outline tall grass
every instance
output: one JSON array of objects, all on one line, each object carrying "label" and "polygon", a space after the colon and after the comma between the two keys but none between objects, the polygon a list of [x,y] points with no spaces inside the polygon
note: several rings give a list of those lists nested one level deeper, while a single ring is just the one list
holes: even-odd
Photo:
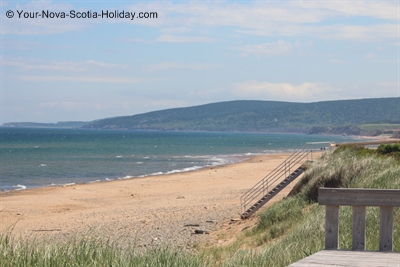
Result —
[{"label": "tall grass", "polygon": [[[292,196],[276,203],[259,215],[259,224],[254,228],[237,237],[237,241],[227,247],[210,247],[194,252],[181,251],[170,247],[163,247],[155,249],[139,250],[134,247],[122,249],[114,242],[99,238],[74,238],[67,242],[51,243],[40,241],[17,238],[10,233],[0,234],[0,266],[139,266],[219,266],[223,267],[244,266],[287,266],[294,262],[319,251],[324,248],[325,224],[325,208],[317,204],[317,187],[379,188],[400,189],[400,161],[394,157],[380,155],[373,151],[355,148],[339,149],[333,153],[328,153],[312,164],[311,168],[307,170],[293,192]],[[379,220],[379,208],[367,208],[367,250],[378,250]],[[343,249],[351,249],[351,227],[352,213],[350,207],[340,207],[340,234],[339,246]],[[400,251],[400,210],[395,208],[394,243],[394,251]]]},{"label": "tall grass", "polygon": [[90,267],[105,266],[115,266],[128,267],[172,266],[182,267],[191,266],[195,267],[206,266],[211,266],[203,253],[193,254],[179,251],[173,248],[165,247],[140,251],[135,248],[127,248],[123,249],[119,248],[117,243],[102,238],[86,237],[77,237],[65,242],[49,243],[32,239],[24,239],[15,237],[10,233],[0,235],[0,266],[4,267],[19,266],[34,266],[41,267],[52,266],[56,267],[63,266],[86,266]]}]

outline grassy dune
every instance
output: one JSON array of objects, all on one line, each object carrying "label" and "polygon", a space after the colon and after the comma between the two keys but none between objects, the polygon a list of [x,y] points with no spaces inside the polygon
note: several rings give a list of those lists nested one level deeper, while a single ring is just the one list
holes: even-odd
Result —
[{"label": "grassy dune", "polygon": [[[213,246],[202,248],[195,252],[189,253],[166,247],[153,250],[140,251],[134,248],[124,249],[119,248],[117,244],[100,238],[75,238],[66,243],[48,244],[32,240],[24,240],[14,237],[8,233],[0,234],[0,266],[222,266],[286,266],[324,248],[324,236],[325,208],[317,204],[317,187],[379,188],[400,189],[400,163],[399,156],[400,146],[395,145],[390,147],[382,147],[377,151],[360,148],[341,148],[332,153],[327,153],[312,165],[295,188],[292,196],[278,202],[259,215],[259,223],[257,227],[240,234],[235,242],[228,246],[218,247]],[[379,208],[367,208],[367,250],[378,250],[379,221]],[[343,249],[351,249],[351,224],[352,216],[350,207],[340,207],[340,236],[339,247]],[[395,208],[394,251],[400,251],[400,210]]]}]

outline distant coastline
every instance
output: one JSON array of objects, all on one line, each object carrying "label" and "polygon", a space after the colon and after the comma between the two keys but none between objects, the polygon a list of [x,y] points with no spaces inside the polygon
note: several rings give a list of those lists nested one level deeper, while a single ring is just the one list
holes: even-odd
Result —
[{"label": "distant coastline", "polygon": [[90,122],[76,121],[64,121],[66,122],[48,123],[27,122],[11,122],[2,124],[0,127],[10,127],[31,128],[81,128],[81,127]]},{"label": "distant coastline", "polygon": [[382,98],[347,100],[327,101],[304,103],[274,101],[242,100],[213,103],[196,106],[161,110],[126,116],[113,117],[88,121],[64,121],[55,123],[9,122],[2,125],[4,127],[64,128],[106,129],[117,130],[139,130],[209,132],[229,132],[282,133],[318,134],[337,135],[357,135],[375,136],[386,134],[400,135],[400,123],[397,110],[400,97]]}]

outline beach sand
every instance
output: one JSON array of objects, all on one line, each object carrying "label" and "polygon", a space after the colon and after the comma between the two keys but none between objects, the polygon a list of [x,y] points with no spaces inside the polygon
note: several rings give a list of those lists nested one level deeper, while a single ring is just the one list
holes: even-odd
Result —
[{"label": "beach sand", "polygon": [[[271,154],[253,157],[240,163],[216,167],[208,167],[197,171],[106,182],[72,185],[61,187],[49,187],[0,193],[0,229],[2,233],[11,228],[13,234],[24,237],[45,238],[50,241],[68,239],[75,235],[98,235],[116,241],[122,245],[134,244],[140,247],[150,247],[160,244],[170,244],[189,249],[202,244],[222,244],[227,242],[242,230],[256,224],[257,218],[244,221],[232,220],[240,218],[240,196],[287,158],[290,154]],[[272,200],[267,206],[287,195],[295,184],[295,181]],[[211,234],[194,234],[194,230],[208,230]]]}]

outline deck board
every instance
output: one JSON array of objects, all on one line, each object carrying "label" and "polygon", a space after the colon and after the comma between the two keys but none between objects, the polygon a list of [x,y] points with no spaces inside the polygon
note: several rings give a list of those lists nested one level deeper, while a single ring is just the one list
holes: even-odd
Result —
[{"label": "deck board", "polygon": [[327,267],[331,266],[340,267],[400,267],[400,253],[394,252],[361,251],[330,250],[323,250],[312,255],[297,262],[290,265],[289,267]]}]

